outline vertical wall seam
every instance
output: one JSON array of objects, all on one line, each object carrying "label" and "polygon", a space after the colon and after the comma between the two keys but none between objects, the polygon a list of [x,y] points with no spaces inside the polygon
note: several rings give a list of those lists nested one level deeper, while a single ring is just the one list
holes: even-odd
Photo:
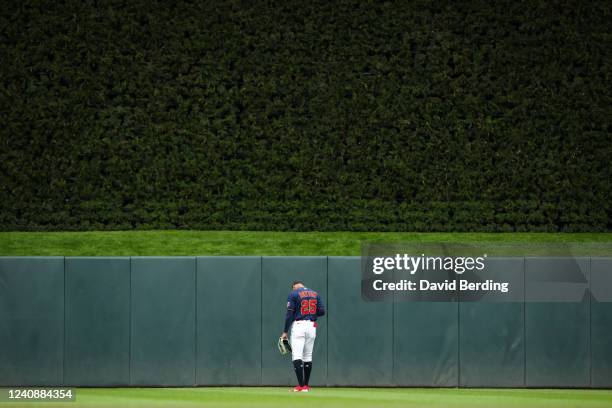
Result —
[{"label": "vertical wall seam", "polygon": [[[392,384],[397,386],[397,379],[395,363],[396,355],[396,342],[395,333],[396,315],[396,311],[397,301],[396,294],[397,293],[393,292],[392,300],[391,323],[391,329],[392,351],[392,365],[391,378]],[[393,269],[392,272],[393,281],[395,281],[395,269]]]},{"label": "vertical wall seam", "polygon": [[263,385],[263,256],[260,256],[260,272],[259,270],[260,278],[260,372],[259,381],[260,385]]},{"label": "vertical wall seam", "polygon": [[194,262],[194,301],[195,306],[194,317],[194,366],[193,370],[194,378],[194,387],[198,384],[197,378],[198,354],[198,318],[197,320],[198,314],[198,258],[196,255]]},{"label": "vertical wall seam", "polygon": [[523,368],[523,387],[527,386],[526,376],[527,372],[527,360],[526,356],[527,352],[527,341],[526,318],[526,311],[527,307],[526,296],[527,289],[526,282],[526,259],[527,258],[523,257],[523,316],[523,340],[524,344],[523,349],[523,361],[524,359]]},{"label": "vertical wall seam", "polygon": [[132,265],[133,259],[130,255],[129,260],[129,285],[128,308],[129,306],[128,315],[128,385],[132,385],[132,338]]},{"label": "vertical wall seam", "polygon": [[66,331],[67,333],[66,304],[66,296],[67,292],[66,287],[66,257],[62,257],[63,259],[63,320],[63,339],[62,343],[63,347],[62,352],[62,384],[66,386],[66,380],[65,376],[66,368],[66,352],[67,348],[66,346],[67,336]]},{"label": "vertical wall seam", "polygon": [[[456,288],[457,294],[457,388],[461,388],[461,346],[460,348],[461,343],[460,339],[461,333],[460,327],[461,323],[460,315],[461,301],[461,295],[458,287]],[[456,283],[456,277],[455,280]]]},{"label": "vertical wall seam", "polygon": [[327,330],[326,331],[326,361],[325,374],[326,372],[325,385],[329,386],[329,332],[329,296],[330,298],[329,291],[329,256],[326,256],[326,284],[327,306],[328,310],[327,311],[328,315],[326,321]]},{"label": "vertical wall seam", "polygon": [[593,386],[592,377],[592,362],[593,358],[592,353],[592,299],[593,299],[591,287],[592,273],[592,257],[589,257],[588,274],[588,299],[589,303],[588,322],[588,335],[589,361],[589,385],[592,389]]}]

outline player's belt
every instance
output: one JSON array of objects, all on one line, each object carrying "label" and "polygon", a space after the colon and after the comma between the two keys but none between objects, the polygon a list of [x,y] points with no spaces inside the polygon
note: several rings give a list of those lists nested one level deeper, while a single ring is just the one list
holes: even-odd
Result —
[{"label": "player's belt", "polygon": [[313,323],[313,327],[316,328],[318,327],[316,321],[310,320],[295,320],[295,322],[294,323],[309,322]]}]

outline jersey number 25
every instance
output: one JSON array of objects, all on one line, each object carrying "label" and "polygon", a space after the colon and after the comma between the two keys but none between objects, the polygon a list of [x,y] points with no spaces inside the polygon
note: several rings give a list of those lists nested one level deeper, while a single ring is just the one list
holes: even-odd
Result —
[{"label": "jersey number 25", "polygon": [[301,301],[301,305],[300,310],[301,315],[307,315],[312,314],[312,315],[316,314],[317,306],[317,300],[315,299],[311,299],[309,300],[305,299]]}]

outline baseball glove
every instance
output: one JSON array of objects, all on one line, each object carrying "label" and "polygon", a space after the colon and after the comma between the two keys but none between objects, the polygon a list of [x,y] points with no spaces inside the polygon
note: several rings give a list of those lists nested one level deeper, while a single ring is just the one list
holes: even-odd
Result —
[{"label": "baseball glove", "polygon": [[291,347],[289,342],[288,339],[280,337],[278,341],[278,349],[281,355],[284,355],[291,352]]}]

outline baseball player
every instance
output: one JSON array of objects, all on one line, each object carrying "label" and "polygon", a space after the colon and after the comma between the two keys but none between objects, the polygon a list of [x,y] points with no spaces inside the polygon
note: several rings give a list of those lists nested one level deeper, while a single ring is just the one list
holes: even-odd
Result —
[{"label": "baseball player", "polygon": [[286,339],[291,325],[290,341],[293,364],[299,385],[292,390],[295,392],[307,392],[310,390],[309,383],[312,367],[312,355],[316,334],[317,325],[316,321],[318,317],[325,315],[325,308],[320,296],[316,291],[305,287],[301,281],[294,281],[292,285],[292,290],[288,297],[287,306],[287,310],[284,329],[281,338]]}]

